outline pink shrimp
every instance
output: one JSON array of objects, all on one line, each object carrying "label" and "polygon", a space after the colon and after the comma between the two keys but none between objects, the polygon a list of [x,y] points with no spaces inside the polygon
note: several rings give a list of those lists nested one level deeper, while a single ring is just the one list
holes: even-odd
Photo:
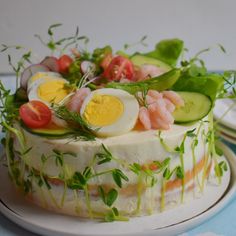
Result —
[{"label": "pink shrimp", "polygon": [[147,94],[145,100],[146,98],[146,103],[149,105],[156,102],[156,99],[148,95]]},{"label": "pink shrimp", "polygon": [[165,102],[167,110],[171,113],[174,112],[175,108],[175,106],[169,99],[165,98],[163,98]]},{"label": "pink shrimp", "polygon": [[157,129],[161,129],[166,130],[170,129],[170,124],[164,121],[160,118],[151,117],[151,120],[152,128]]},{"label": "pink shrimp", "polygon": [[162,69],[154,65],[149,64],[145,64],[143,65],[139,68],[136,71],[136,75],[135,73],[136,80],[142,81],[143,80],[144,80],[158,76],[166,72]]},{"label": "pink shrimp", "polygon": [[149,109],[153,117],[162,119],[162,120],[167,122],[168,123],[173,124],[174,120],[174,119],[169,111],[167,110],[165,101],[163,100],[165,99],[158,99],[153,105],[152,103],[150,107],[149,105]]},{"label": "pink shrimp", "polygon": [[174,105],[178,107],[183,106],[184,106],[184,100],[181,98],[182,97],[175,92],[173,91],[163,91],[163,95],[165,99],[166,98],[170,100]]},{"label": "pink shrimp", "polygon": [[159,92],[155,90],[149,90],[147,94],[148,95],[155,99],[159,99],[163,97],[162,93]]},{"label": "pink shrimp", "polygon": [[149,112],[147,108],[145,107],[141,107],[139,110],[139,119],[142,124],[146,130],[152,129],[151,128],[151,124]]},{"label": "pink shrimp", "polygon": [[91,92],[89,88],[81,88],[79,89],[78,89],[69,102],[67,106],[70,111],[78,112],[80,109],[84,100],[90,93]]}]

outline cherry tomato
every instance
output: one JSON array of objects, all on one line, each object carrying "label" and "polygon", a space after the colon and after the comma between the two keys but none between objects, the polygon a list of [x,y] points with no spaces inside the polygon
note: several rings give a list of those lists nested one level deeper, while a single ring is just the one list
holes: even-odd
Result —
[{"label": "cherry tomato", "polygon": [[33,100],[29,102],[22,105],[19,110],[20,117],[23,121],[27,127],[32,128],[42,128],[49,124],[51,120],[52,116],[51,109],[50,111],[49,107],[42,102],[40,101]]},{"label": "cherry tomato", "polygon": [[117,56],[113,58],[108,66],[104,72],[103,76],[109,80],[119,81],[120,79],[125,78],[129,80],[133,80],[134,78],[134,67],[131,61],[128,59],[122,56]]},{"label": "cherry tomato", "polygon": [[73,60],[70,56],[66,55],[62,55],[58,60],[59,72],[63,74],[66,74],[68,72],[69,68],[69,67],[73,61]]}]

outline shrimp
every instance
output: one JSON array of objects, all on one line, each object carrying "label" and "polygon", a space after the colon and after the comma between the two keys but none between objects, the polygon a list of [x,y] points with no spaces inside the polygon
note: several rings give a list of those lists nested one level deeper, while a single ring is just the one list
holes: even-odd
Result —
[{"label": "shrimp", "polygon": [[146,96],[145,100],[146,98],[146,103],[149,105],[155,103],[156,101],[156,99],[148,95],[146,95]]},{"label": "shrimp", "polygon": [[182,97],[175,92],[173,91],[163,91],[163,95],[165,99],[166,98],[170,100],[175,106],[179,107],[184,106],[184,100],[181,98]]},{"label": "shrimp", "polygon": [[80,90],[79,88],[69,102],[67,106],[70,111],[76,112],[80,111],[80,109],[84,100],[90,93],[91,92],[89,88],[80,88]]},{"label": "shrimp", "polygon": [[155,99],[159,99],[163,97],[162,93],[157,92],[159,91],[153,90],[149,90],[147,94],[148,95]]},{"label": "shrimp", "polygon": [[142,124],[146,130],[152,129],[151,128],[151,124],[149,112],[147,108],[145,107],[141,107],[139,110],[139,119]]},{"label": "shrimp", "polygon": [[143,65],[142,65],[136,73],[136,79],[139,81],[145,80],[151,78],[156,77],[166,72],[162,69],[154,65],[149,64],[145,64]]},{"label": "shrimp", "polygon": [[174,119],[170,112],[167,110],[165,101],[163,100],[165,99],[161,99],[157,100],[154,104],[151,104],[151,106],[149,106],[150,111],[152,115],[153,116],[157,118],[161,118],[164,121],[168,123],[173,124],[174,120]]},{"label": "shrimp", "polygon": [[169,99],[165,98],[163,98],[165,102],[167,110],[171,113],[174,112],[175,108],[175,106]]},{"label": "shrimp", "polygon": [[170,128],[170,124],[162,120],[161,118],[151,117],[151,120],[152,128],[156,129],[160,129],[167,130]]}]

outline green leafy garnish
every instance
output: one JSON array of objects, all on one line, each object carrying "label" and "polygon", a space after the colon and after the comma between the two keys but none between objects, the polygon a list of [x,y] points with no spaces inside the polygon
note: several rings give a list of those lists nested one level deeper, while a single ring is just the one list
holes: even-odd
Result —
[{"label": "green leafy garnish", "polygon": [[175,66],[183,50],[184,44],[184,43],[182,40],[178,39],[166,39],[168,40],[163,40],[156,44],[155,50],[145,54],[143,55],[147,56],[152,57],[156,59],[160,60],[172,66]]},{"label": "green leafy garnish", "polygon": [[103,186],[99,186],[98,189],[99,194],[105,205],[108,205],[106,206],[111,207],[117,198],[118,197],[118,193],[116,189],[114,189],[114,188],[110,190],[106,193],[105,192],[103,188],[101,187]]},{"label": "green leafy garnish", "polygon": [[218,177],[222,177],[223,176],[223,172],[228,170],[228,167],[225,161],[220,161],[222,162],[217,163],[214,168],[216,176]]},{"label": "green leafy garnish", "polygon": [[188,75],[184,74],[182,74],[178,80],[173,86],[171,89],[178,91],[183,91],[196,92],[201,93],[211,98],[212,101],[214,102],[216,98],[218,93],[222,90],[223,90],[224,81],[222,76],[218,74],[212,73],[202,76],[192,77]]}]

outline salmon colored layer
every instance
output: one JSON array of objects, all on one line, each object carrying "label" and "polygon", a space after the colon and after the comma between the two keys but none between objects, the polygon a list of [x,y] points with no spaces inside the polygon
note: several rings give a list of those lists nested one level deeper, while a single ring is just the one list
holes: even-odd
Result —
[{"label": "salmon colored layer", "polygon": [[[140,183],[138,187],[138,184],[130,184],[125,186],[120,189],[118,189],[119,193],[120,194],[128,197],[131,196],[137,195],[137,190],[139,186],[139,190],[141,193],[145,191],[147,187],[144,183]],[[195,176],[200,173],[204,166],[205,158],[203,158],[196,164],[195,168],[186,172],[185,173],[184,183],[186,184],[192,180],[194,176],[195,174]],[[173,179],[175,180],[168,181],[166,184],[166,192],[171,191],[182,186],[182,179]],[[98,196],[97,187],[99,186],[95,184],[92,184],[88,186],[89,191],[92,196]],[[48,180],[51,184],[58,185],[64,185],[64,183],[62,180],[53,178],[48,178]],[[107,184],[103,184],[102,187],[103,187],[105,192],[107,192],[112,188],[116,188],[116,186],[115,185]],[[212,163],[210,163],[207,169],[206,177],[207,176],[208,176],[210,170],[211,164]],[[149,168],[153,170],[154,169],[156,169],[154,167],[149,165]]]}]

